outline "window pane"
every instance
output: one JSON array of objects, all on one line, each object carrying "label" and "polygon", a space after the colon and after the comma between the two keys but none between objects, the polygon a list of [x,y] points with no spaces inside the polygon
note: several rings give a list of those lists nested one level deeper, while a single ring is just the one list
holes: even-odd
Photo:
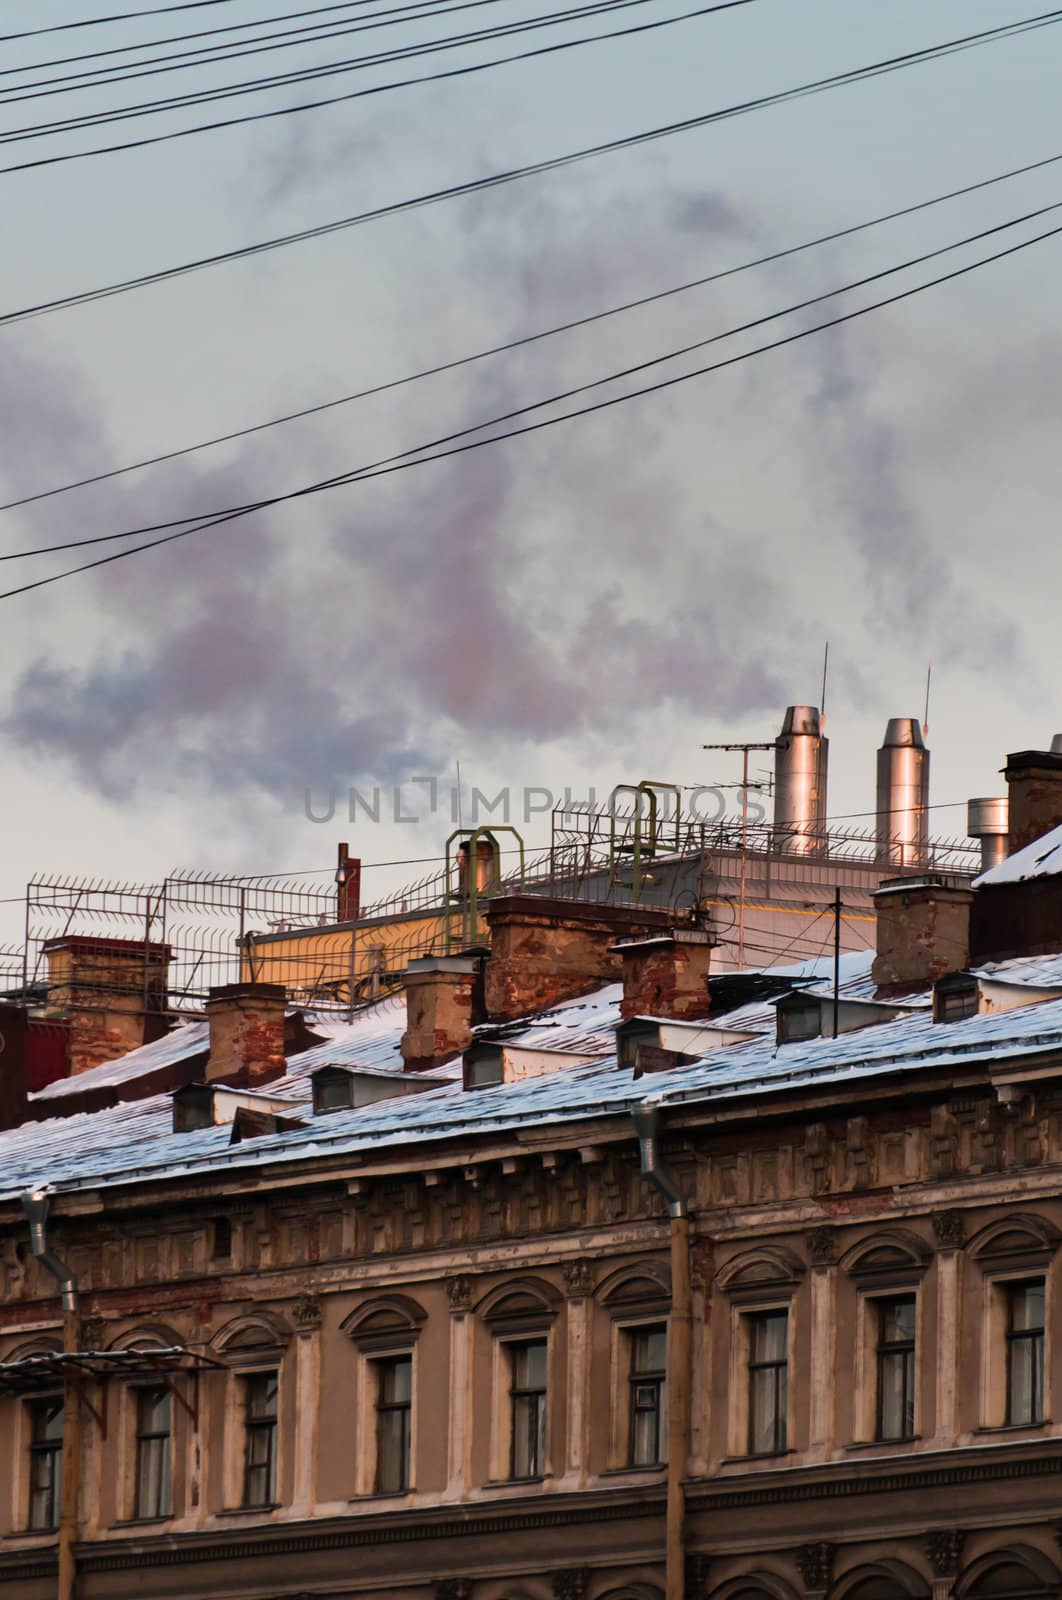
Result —
[{"label": "window pane", "polygon": [[1039,1330],[1044,1327],[1044,1315],[1045,1295],[1043,1281],[1018,1285],[1010,1290],[1010,1326],[1012,1331]]},{"label": "window pane", "polygon": [[166,1388],[139,1391],[137,1399],[138,1418],[136,1515],[144,1519],[168,1515],[171,1508],[171,1466],[170,1425],[171,1395]]},{"label": "window pane", "polygon": [[380,1363],[380,1401],[386,1404],[410,1402],[411,1397],[412,1360],[407,1356]]},{"label": "window pane", "polygon": [[29,1514],[28,1525],[32,1531],[52,1530],[58,1523],[62,1474],[61,1445],[63,1426],[63,1405],[60,1397],[33,1402],[30,1411]]},{"label": "window pane", "polygon": [[787,1340],[788,1312],[781,1311],[758,1314],[749,1318],[749,1450],[751,1454],[778,1454],[787,1448]]},{"label": "window pane", "polygon": [[408,1472],[410,1429],[410,1413],[408,1407],[402,1406],[378,1412],[378,1452],[377,1491],[381,1493],[395,1493],[404,1491],[408,1486]]},{"label": "window pane", "polygon": [[276,1503],[276,1427],[278,1396],[278,1376],[276,1372],[253,1374],[244,1380],[246,1411],[245,1442],[245,1479],[244,1502],[247,1506],[265,1507]]},{"label": "window pane", "polygon": [[1009,1344],[1008,1420],[1011,1424],[1033,1424],[1042,1420],[1043,1406],[1043,1336],[1037,1333],[1013,1338]]},{"label": "window pane", "polygon": [[769,1361],[773,1362],[784,1361],[786,1357],[786,1345],[788,1314],[784,1311],[758,1315],[752,1318],[752,1360],[757,1363]]},{"label": "window pane", "polygon": [[880,1339],[882,1343],[913,1342],[915,1335],[915,1302],[913,1297],[906,1297],[901,1299],[882,1301],[879,1308],[880,1328]]},{"label": "window pane", "polygon": [[380,1493],[399,1493],[409,1488],[412,1384],[412,1357],[402,1356],[376,1362],[377,1390],[377,1457],[376,1490]]},{"label": "window pane", "polygon": [[913,1352],[909,1350],[883,1353],[879,1363],[879,1403],[880,1413],[879,1436],[883,1441],[910,1438],[913,1434],[914,1421],[913,1394]]},{"label": "window pane", "polygon": [[513,1388],[542,1390],[546,1388],[547,1366],[547,1343],[544,1339],[511,1346],[512,1376]]},{"label": "window pane", "polygon": [[666,1368],[666,1327],[661,1327],[643,1330],[634,1335],[632,1358],[632,1373],[663,1372]]},{"label": "window pane", "polygon": [[276,1420],[278,1381],[276,1372],[255,1375],[247,1379],[247,1400],[249,1417],[255,1420]]}]

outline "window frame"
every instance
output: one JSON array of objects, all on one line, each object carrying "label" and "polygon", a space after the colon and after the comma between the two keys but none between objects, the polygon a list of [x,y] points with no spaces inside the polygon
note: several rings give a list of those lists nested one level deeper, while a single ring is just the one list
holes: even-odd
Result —
[{"label": "window frame", "polygon": [[[633,1469],[651,1470],[667,1464],[667,1388],[668,1322],[664,1319],[628,1327],[624,1330],[627,1349],[628,1418],[627,1423],[627,1464]],[[655,1417],[655,1453],[651,1460],[636,1460],[639,1416],[649,1413]],[[663,1365],[657,1368],[638,1365],[637,1348],[640,1340],[650,1338],[656,1334],[662,1334],[664,1341]],[[638,1388],[652,1386],[656,1391],[652,1407],[639,1406],[637,1396]]]},{"label": "window frame", "polygon": [[[743,1308],[741,1314],[745,1324],[744,1384],[747,1408],[744,1455],[748,1458],[771,1458],[786,1454],[790,1450],[791,1432],[790,1412],[791,1398],[789,1378],[792,1328],[791,1306],[787,1304],[761,1308]],[[754,1374],[772,1371],[775,1375],[773,1389],[773,1446],[768,1450],[754,1449],[755,1410],[754,1393]],[[770,1319],[785,1318],[784,1350],[781,1359],[756,1359],[755,1354],[755,1328]],[[779,1374],[781,1374],[781,1395],[779,1391]]]},{"label": "window frame", "polygon": [[[372,1478],[374,1495],[381,1497],[407,1495],[413,1487],[413,1417],[415,1386],[415,1371],[414,1352],[411,1348],[387,1354],[374,1354],[369,1357],[373,1397],[373,1436],[374,1450]],[[384,1418],[401,1417],[401,1483],[385,1487],[381,1482],[383,1457],[382,1429]],[[408,1394],[405,1398],[384,1400],[383,1395],[385,1369],[395,1370],[399,1363],[408,1365]]]},{"label": "window frame", "polygon": [[[875,1442],[891,1444],[909,1443],[917,1437],[919,1321],[919,1297],[916,1289],[905,1291],[891,1291],[867,1298],[872,1300],[876,1326],[875,1355]],[[886,1434],[884,1416],[885,1400],[884,1361],[901,1356],[903,1363],[903,1408],[905,1419],[910,1419],[903,1432]],[[886,1309],[901,1304],[910,1305],[912,1313],[912,1329],[909,1339],[885,1340],[883,1332],[883,1322]]]},{"label": "window frame", "polygon": [[[172,1390],[165,1384],[132,1386],[132,1395],[134,1403],[133,1425],[133,1520],[140,1521],[168,1520],[174,1513],[174,1414]],[[144,1446],[164,1441],[161,1449],[156,1452],[161,1462],[156,1509],[145,1509],[142,1492],[143,1478]],[[164,1393],[166,1397],[166,1428],[164,1432],[157,1430],[145,1430],[143,1423],[143,1407],[146,1396]]]},{"label": "window frame", "polygon": [[[278,1506],[278,1455],[281,1389],[279,1363],[271,1366],[240,1371],[243,1433],[242,1490],[240,1510],[269,1510]],[[272,1380],[273,1394],[272,1416],[253,1417],[251,1413],[251,1385]],[[265,1466],[269,1496],[263,1499],[252,1499],[250,1492],[251,1474]],[[268,1439],[267,1461],[263,1462],[251,1462],[251,1441],[260,1436]]]},{"label": "window frame", "polygon": [[[520,1482],[540,1481],[545,1475],[549,1441],[550,1349],[548,1332],[527,1337],[502,1340],[509,1366],[509,1481]],[[532,1383],[529,1379],[522,1384],[518,1381],[517,1360],[533,1349],[542,1351],[543,1373],[541,1383]],[[517,1455],[521,1433],[525,1436],[528,1471],[517,1471]]]},{"label": "window frame", "polygon": [[[1048,1281],[1045,1273],[1007,1280],[1003,1286],[1006,1304],[1005,1345],[1005,1398],[1004,1427],[1033,1428],[1041,1426],[1046,1420],[1046,1339],[1048,1308]],[[1027,1417],[1015,1418],[1013,1413],[1015,1372],[1014,1365],[1015,1347],[1032,1345],[1034,1350],[1032,1367],[1031,1414]],[[1039,1326],[1018,1330],[1013,1326],[1016,1295],[1035,1286],[1040,1289],[1042,1300],[1042,1311]]]},{"label": "window frame", "polygon": [[[58,1390],[54,1395],[35,1396],[27,1402],[28,1426],[27,1448],[28,1460],[28,1496],[26,1510],[26,1532],[31,1533],[53,1533],[58,1528],[61,1512],[62,1490],[62,1444],[65,1421],[64,1395]],[[60,1419],[58,1434],[52,1438],[37,1436],[37,1420],[48,1406],[54,1408],[52,1414]],[[51,1510],[51,1520],[38,1522],[34,1515],[34,1499],[41,1492],[48,1493]],[[50,1483],[42,1490],[35,1483],[38,1462],[44,1460],[49,1462]]]}]

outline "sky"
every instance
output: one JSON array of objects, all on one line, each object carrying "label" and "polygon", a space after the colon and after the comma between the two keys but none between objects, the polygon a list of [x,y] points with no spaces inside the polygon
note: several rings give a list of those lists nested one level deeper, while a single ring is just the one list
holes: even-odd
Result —
[{"label": "sky", "polygon": [[[818,702],[827,639],[832,817],[862,816],[873,807],[873,754],[891,715],[922,715],[930,659],[934,832],[963,835],[966,797],[1000,792],[1006,751],[1045,746],[1062,724],[1058,693],[1060,236],[845,325],[564,424],[265,511],[2,602],[0,732],[8,778],[0,892],[0,940],[17,940],[25,879],[43,870],[155,882],[176,866],[255,874],[331,867],[340,838],[372,866],[367,895],[428,869],[383,866],[440,852],[459,768],[462,822],[476,790],[512,793],[510,818],[535,844],[549,839],[541,792],[579,797],[648,775],[691,786],[735,781],[738,758],[702,751],[704,743],[773,738],[787,703]],[[484,350],[1062,153],[1056,122],[1062,25],[86,305],[0,325],[0,501],[19,499]],[[748,5],[556,54],[151,146],[1,174],[0,315],[672,122],[1033,14],[1012,0],[754,1]],[[93,537],[282,493],[418,445],[735,328],[1062,200],[1061,164],[517,350],[158,466],[0,513],[0,554]],[[0,137],[42,122],[537,15],[545,9],[520,0],[118,86],[12,103],[22,84],[80,69],[17,67],[288,12],[283,0],[225,0],[217,6],[8,42],[0,86]],[[689,10],[677,0],[649,0],[629,12],[101,129],[19,139],[0,149],[0,167],[366,87]],[[1054,213],[650,370],[644,383],[724,360],[1062,224]],[[3,589],[64,570],[101,549],[6,562]],[[86,17],[84,2],[38,0],[35,28]],[[31,14],[7,0],[2,32],[17,32]],[[350,789],[382,804],[348,819]],[[641,386],[629,378],[601,385],[589,401]]]}]

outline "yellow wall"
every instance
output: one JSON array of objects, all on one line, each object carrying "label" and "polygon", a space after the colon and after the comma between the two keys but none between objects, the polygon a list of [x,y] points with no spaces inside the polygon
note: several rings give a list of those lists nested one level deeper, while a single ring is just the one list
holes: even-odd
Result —
[{"label": "yellow wall", "polygon": [[241,980],[284,984],[293,999],[305,1001],[332,996],[347,1002],[353,972],[356,998],[368,996],[374,971],[383,977],[384,985],[414,957],[445,950],[445,925],[441,912],[431,910],[349,925],[296,929],[255,939],[249,951],[243,952]]}]

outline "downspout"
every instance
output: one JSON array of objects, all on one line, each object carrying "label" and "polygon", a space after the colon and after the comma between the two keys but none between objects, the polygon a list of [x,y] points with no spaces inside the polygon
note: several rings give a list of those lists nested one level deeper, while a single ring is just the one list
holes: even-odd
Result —
[{"label": "downspout", "polygon": [[[76,1578],[74,1546],[78,1533],[78,1515],[80,1467],[80,1401],[71,1369],[64,1370],[64,1403],[61,1457],[62,1469],[61,1502],[58,1532],[58,1569],[57,1600],[76,1600]],[[80,1335],[76,1276],[48,1249],[46,1229],[49,1201],[47,1190],[36,1190],[22,1195],[22,1203],[29,1225],[31,1252],[44,1268],[55,1278],[59,1286],[63,1319],[63,1351],[68,1354],[79,1351]]]},{"label": "downspout", "polygon": [[659,1108],[653,1101],[645,1101],[631,1113],[639,1140],[642,1173],[666,1199],[669,1214],[672,1289],[667,1361],[667,1421],[666,1600],[685,1600],[685,1478],[689,1454],[691,1395],[691,1327],[692,1323],[688,1212],[685,1198],[660,1162],[658,1151]]}]

